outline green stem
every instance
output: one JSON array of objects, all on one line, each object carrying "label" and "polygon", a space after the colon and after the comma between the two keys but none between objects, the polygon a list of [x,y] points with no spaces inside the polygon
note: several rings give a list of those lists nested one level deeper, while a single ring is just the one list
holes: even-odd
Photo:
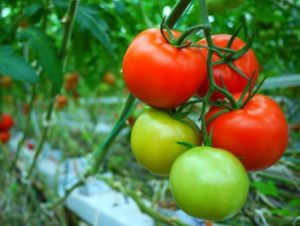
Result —
[{"label": "green stem", "polygon": [[177,2],[177,3],[168,17],[166,21],[170,28],[174,27],[175,25],[179,19],[183,14],[192,2],[192,0],[181,0]]},{"label": "green stem", "polygon": [[[130,93],[127,98],[126,103],[118,120],[110,133],[99,147],[93,154],[92,163],[91,167],[85,172],[82,179],[78,181],[78,182],[68,189],[66,193],[52,205],[50,207],[54,208],[64,201],[72,191],[82,184],[82,180],[83,180],[92,175],[94,175],[98,172],[105,157],[108,153],[111,145],[120,132],[124,126],[127,119],[130,115],[131,112],[135,106],[135,102],[136,98]],[[191,2],[191,0],[187,1],[188,0],[180,0],[177,4],[167,19],[168,26],[172,28]]]},{"label": "green stem", "polygon": [[25,126],[24,133],[22,137],[18,143],[16,151],[16,154],[11,166],[11,170],[15,168],[16,164],[20,154],[21,148],[23,145],[28,136],[30,128],[31,115],[31,111],[33,107],[33,103],[35,98],[36,89],[35,85],[33,85],[29,104],[29,110],[27,114]]},{"label": "green stem", "polygon": [[[68,9],[67,14],[65,18],[65,22],[63,38],[62,44],[60,49],[59,54],[60,57],[63,62],[63,72],[65,69],[67,60],[66,55],[67,50],[70,39],[72,33],[73,21],[74,21],[77,10],[78,4],[79,4],[79,0],[70,0]],[[48,132],[49,128],[49,125],[45,125],[43,129],[41,138],[38,145],[37,149],[35,153],[34,158],[29,170],[27,177],[28,180],[31,176],[37,160],[42,150],[47,137]],[[46,122],[50,122],[55,100],[55,93],[52,92],[51,100],[50,101],[47,112],[46,118]]]},{"label": "green stem", "polygon": [[148,215],[152,218],[164,224],[174,226],[188,226],[188,225],[180,221],[175,218],[170,218],[162,215],[156,211],[152,208],[147,206],[141,198],[137,193],[137,192],[120,186],[111,179],[99,176],[99,179],[103,180],[103,181],[113,189],[123,193],[133,199],[141,211],[142,212]]},{"label": "green stem", "polygon": [[[29,170],[26,178],[29,179],[31,178],[32,174],[33,171],[37,162],[37,160],[42,150],[47,137],[47,135],[50,125],[48,124],[46,125],[44,125],[41,138],[36,151],[35,150],[34,158]],[[54,99],[52,99],[48,107],[46,118],[46,123],[49,123],[51,119],[52,112],[54,105]]]},{"label": "green stem", "polygon": [[209,29],[209,26],[205,25],[196,25],[191,27],[187,30],[176,40],[175,45],[181,46],[187,37],[194,33],[200,31],[198,30],[202,30]]},{"label": "green stem", "polygon": [[121,114],[118,120],[110,133],[106,138],[100,145],[98,149],[93,153],[92,161],[93,161],[91,168],[92,175],[96,174],[98,172],[99,168],[102,164],[104,159],[108,152],[110,147],[115,139],[123,128],[127,119],[130,115],[132,111],[135,106],[135,102],[136,98],[131,94],[129,94],[129,95],[126,102]]}]

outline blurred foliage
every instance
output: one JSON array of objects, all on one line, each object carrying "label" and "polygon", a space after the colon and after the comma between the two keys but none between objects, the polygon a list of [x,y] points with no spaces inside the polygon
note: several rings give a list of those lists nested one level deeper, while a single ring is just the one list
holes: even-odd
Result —
[{"label": "blurred foliage", "polygon": [[[163,16],[168,14],[175,2],[170,0],[152,1],[126,0],[105,0],[101,1],[91,0],[81,1],[78,10],[70,45],[67,52],[68,60],[66,70],[62,71],[63,66],[59,59],[59,51],[62,44],[64,16],[68,5],[68,0],[0,0],[0,74],[12,76],[15,80],[36,82],[38,74],[37,96],[34,105],[38,112],[31,132],[33,136],[37,137],[49,96],[50,82],[61,83],[63,74],[76,73],[81,77],[75,90],[62,89],[62,93],[70,100],[68,106],[62,111],[56,113],[59,122],[51,130],[49,142],[54,148],[66,150],[63,154],[66,158],[85,154],[97,148],[100,141],[105,135],[94,127],[101,121],[109,124],[116,120],[122,101],[118,101],[114,106],[96,102],[90,103],[92,97],[105,96],[125,96],[124,86],[121,71],[122,59],[128,45],[134,36],[143,30],[152,27],[158,27]],[[247,0],[236,9],[228,9],[224,13],[210,15],[213,34],[222,33],[234,33],[241,23],[246,24],[239,35],[245,41],[252,33],[256,33],[253,48],[262,66],[262,76],[288,76],[293,73],[300,77],[300,62],[298,58],[300,50],[300,0]],[[282,78],[279,82],[288,84],[280,89],[269,88],[263,92],[275,95],[285,112],[290,125],[290,134],[289,149],[280,162],[291,174],[291,178],[286,179],[288,175],[275,172],[271,174],[257,175],[252,178],[251,193],[246,209],[253,210],[267,208],[271,225],[292,225],[292,221],[300,214],[299,183],[291,184],[292,181],[300,178],[299,164],[300,134],[300,111],[299,86],[291,87],[293,83]],[[129,154],[128,138],[129,134],[128,129],[124,136],[117,140],[114,145],[104,168],[118,175],[130,186],[143,192],[144,196],[163,206],[175,206],[168,189],[163,191],[154,188],[163,185],[165,180],[149,174]],[[15,221],[13,225],[20,225],[30,218],[30,213],[42,214],[37,210],[39,203],[31,203],[26,199],[17,199],[29,189],[16,186],[18,182],[15,177],[11,180],[3,173],[0,187],[2,194],[8,194],[0,203],[0,221],[5,219],[5,225],[10,225],[18,211],[26,218]],[[14,82],[8,87],[1,89],[3,96],[1,101],[16,117],[17,127],[24,128],[25,105],[28,104],[30,85],[26,83]],[[194,0],[194,4],[175,27],[182,31],[199,22],[198,1]],[[249,225],[251,221],[242,219],[243,216],[241,212],[237,217],[227,221],[228,225]],[[51,218],[47,224],[44,215],[42,219],[38,218],[31,225],[54,225],[62,219]],[[6,149],[0,156],[2,162],[8,162]],[[83,122],[82,127],[72,128],[72,122]],[[200,33],[193,37],[196,41],[204,36]],[[137,109],[133,121],[142,109]],[[0,164],[2,172],[5,172],[5,165]],[[258,219],[263,225],[263,219]],[[1,67],[5,63],[6,67]]]},{"label": "blurred foliage", "polygon": [[[107,91],[106,87],[101,86],[102,78],[107,71],[113,72],[118,79],[116,89],[109,89],[113,92],[123,88],[120,71],[123,55],[130,41],[139,32],[149,27],[159,26],[162,16],[168,14],[175,1],[165,0],[153,2],[149,1],[126,0],[120,1],[99,1],[88,0],[80,3],[75,23],[75,27],[72,37],[72,41],[68,54],[68,61],[67,72],[74,71],[78,72],[81,76],[87,89],[81,88],[81,94],[86,95],[92,89],[99,93]],[[264,1],[254,0],[247,0],[239,8],[227,10],[223,13],[209,16],[213,27],[213,33],[233,33],[241,23],[245,23],[244,29],[239,36],[245,40],[251,34],[255,32],[256,36],[253,48],[260,60],[264,75],[271,76],[283,74],[300,73],[300,63],[298,59],[300,36],[300,1],[280,0],[268,0]],[[0,31],[2,35],[0,39],[0,44],[13,46],[16,51],[28,58],[34,58],[33,54],[37,55],[38,63],[51,79],[54,74],[59,74],[59,66],[53,54],[54,44],[58,49],[61,44],[62,36],[57,34],[62,32],[62,23],[67,6],[67,0],[42,1],[37,0],[19,1],[7,1],[0,2],[1,12]],[[183,30],[199,21],[198,1],[194,1],[193,6],[188,10],[187,14],[178,24],[178,29]],[[48,84],[42,79],[41,84]],[[202,38],[200,33],[197,38]],[[44,30],[46,35],[41,34]]]}]

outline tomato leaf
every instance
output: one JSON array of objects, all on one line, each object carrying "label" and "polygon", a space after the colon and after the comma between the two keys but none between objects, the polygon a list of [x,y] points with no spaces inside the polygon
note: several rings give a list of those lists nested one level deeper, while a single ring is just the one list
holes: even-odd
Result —
[{"label": "tomato leaf", "polygon": [[60,90],[63,83],[63,77],[62,64],[57,54],[57,49],[50,38],[50,37],[45,34],[37,28],[30,27],[30,28],[24,30],[18,34],[19,40],[26,41],[34,53],[36,54],[37,60],[39,64],[47,75],[49,79],[52,83],[52,90],[53,94],[57,94]]},{"label": "tomato leaf", "polygon": [[[109,54],[113,56],[113,46],[110,40],[109,33],[109,28],[107,24],[103,19],[99,17],[99,12],[91,6],[84,4],[80,4],[78,7],[77,13],[75,19],[76,23],[77,23],[83,28],[87,30],[99,41],[100,41]],[[54,0],[54,4],[58,7],[66,9],[68,5],[67,1],[58,0]]]},{"label": "tomato leaf", "polygon": [[30,65],[30,64],[26,62],[24,58],[15,55],[12,48],[9,46],[0,46],[0,74],[6,75],[11,77],[16,80],[26,82],[32,83],[36,83],[38,80],[38,76]]}]

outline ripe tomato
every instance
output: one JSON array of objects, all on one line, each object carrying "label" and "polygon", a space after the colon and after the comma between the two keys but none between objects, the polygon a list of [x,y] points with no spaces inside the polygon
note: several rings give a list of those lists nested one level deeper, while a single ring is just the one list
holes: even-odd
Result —
[{"label": "ripe tomato", "polygon": [[55,105],[57,109],[62,109],[68,104],[68,100],[66,96],[62,95],[58,95],[57,97],[56,95]]},{"label": "ripe tomato", "polygon": [[78,74],[74,72],[75,73],[70,73],[65,75],[64,80],[65,81],[64,86],[66,90],[71,91],[72,91],[77,88],[79,81],[79,76]]},{"label": "ripe tomato", "polygon": [[[123,62],[123,72],[125,82],[130,92],[142,101],[149,105],[159,108],[174,108],[188,100],[199,88],[204,79],[206,71],[206,63],[204,58],[201,54],[200,48],[186,48],[180,49],[175,47],[170,44],[163,38],[159,29],[148,29],[139,34],[132,42],[126,51]],[[175,37],[180,37],[180,32],[176,31],[171,31]]]},{"label": "ripe tomato", "polygon": [[[221,87],[226,88],[232,93],[242,92],[245,88],[249,80],[239,74],[225,63],[226,64],[222,64],[213,66],[213,73],[214,79],[217,85]],[[259,72],[259,64],[257,59],[253,51],[250,48],[243,56],[233,62],[233,64],[249,78],[253,76],[253,83],[256,82]],[[222,34],[212,35],[212,39],[215,45],[219,47],[226,47],[232,35]],[[198,96],[204,96],[209,88],[209,80],[207,75],[202,85],[198,91]],[[232,44],[231,49],[238,50],[245,46],[245,43],[240,39],[236,37]],[[214,92],[211,98],[213,100],[225,97],[219,92]],[[201,48],[203,54],[207,59],[208,50],[204,48]],[[220,60],[219,56],[213,53],[213,62]],[[199,40],[199,44],[204,45],[208,45],[205,39]],[[225,87],[222,85],[225,84]]]},{"label": "ripe tomato", "polygon": [[115,75],[111,72],[109,71],[105,73],[103,77],[103,79],[104,83],[110,86],[114,86],[116,84],[116,80]]},{"label": "ripe tomato", "polygon": [[12,84],[12,78],[9,76],[0,76],[0,86],[6,88],[10,88]]},{"label": "ripe tomato", "polygon": [[7,143],[9,141],[10,137],[10,132],[8,131],[0,131],[0,142],[3,143]]},{"label": "ripe tomato", "polygon": [[9,114],[2,114],[2,116],[0,118],[0,131],[6,131],[10,129],[14,124],[14,122],[12,118]]},{"label": "ripe tomato", "polygon": [[194,145],[200,145],[200,139],[199,132],[194,127],[190,126],[190,121],[186,122],[177,120],[162,111],[150,109],[140,115],[133,126],[131,136],[131,146],[133,153],[136,158],[145,168],[154,173],[159,174],[168,174],[174,160],[181,154],[189,148],[182,145],[175,142],[185,142]]},{"label": "ripe tomato", "polygon": [[225,150],[203,146],[193,148],[185,152],[176,159],[172,166],[170,174],[170,185],[172,193],[179,207],[189,215],[209,220],[221,220],[234,215],[244,204],[247,198],[249,186],[249,181],[246,171],[240,161],[233,155]]},{"label": "ripe tomato", "polygon": [[[212,144],[214,147],[223,148],[231,152],[241,160],[247,170],[262,170],[274,164],[282,155],[287,147],[288,139],[288,126],[283,113],[277,103],[267,96],[257,94],[245,106],[243,109],[235,110],[221,115],[208,124],[208,131],[212,133]],[[213,108],[206,114],[206,120],[209,120],[213,115],[221,110],[220,108]],[[240,94],[236,94],[234,98],[238,98]]]}]

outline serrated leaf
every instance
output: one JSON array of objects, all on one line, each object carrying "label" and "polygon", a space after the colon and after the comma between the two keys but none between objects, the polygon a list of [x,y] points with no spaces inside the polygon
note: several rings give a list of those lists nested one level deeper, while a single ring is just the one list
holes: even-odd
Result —
[{"label": "serrated leaf", "polygon": [[47,35],[36,28],[31,27],[24,30],[17,35],[22,41],[27,41],[30,47],[37,57],[37,61],[47,75],[53,86],[52,89],[53,94],[57,94],[60,90],[63,83],[63,78],[62,63],[57,55],[57,50],[51,39]]},{"label": "serrated leaf", "polygon": [[0,46],[0,74],[9,76],[16,80],[26,82],[32,83],[36,83],[38,81],[38,77],[37,75],[31,66],[26,62],[24,58],[14,55],[13,49],[11,47],[7,46]]}]

